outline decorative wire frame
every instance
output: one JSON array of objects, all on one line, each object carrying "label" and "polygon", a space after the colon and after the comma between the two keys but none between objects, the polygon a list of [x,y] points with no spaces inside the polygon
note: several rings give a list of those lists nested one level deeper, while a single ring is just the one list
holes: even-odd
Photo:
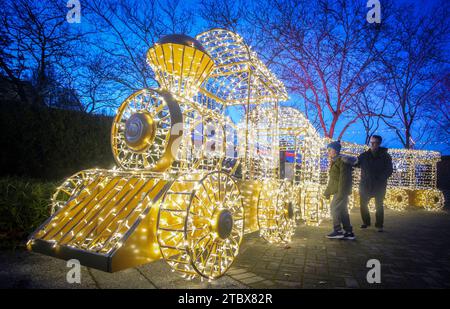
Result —
[{"label": "decorative wire frame", "polygon": [[407,189],[401,188],[390,188],[386,190],[386,195],[384,200],[384,204],[390,209],[397,211],[402,211],[406,209],[410,204],[409,201],[409,197]]},{"label": "decorative wire frame", "polygon": [[201,151],[204,155],[200,165],[201,170],[202,169],[210,170],[215,169],[219,169],[225,154],[225,133],[224,129],[222,125],[218,119],[210,116],[206,116],[202,118],[202,123],[198,125],[201,126],[202,130],[201,135],[204,140],[203,146]]},{"label": "decorative wire frame", "polygon": [[326,200],[323,196],[323,192],[324,190],[322,186],[315,183],[307,182],[302,184],[301,191],[301,199],[302,217],[306,224],[309,225],[316,226],[320,225],[323,220],[330,217],[330,209],[329,205],[330,201]]},{"label": "decorative wire frame", "polygon": [[197,93],[200,85],[210,73],[215,64],[208,54],[192,46],[183,45],[174,43],[157,44],[148,49],[147,56],[147,62],[155,73],[155,77],[162,88],[167,90],[174,94],[190,98]]},{"label": "decorative wire frame", "polygon": [[204,141],[201,130],[198,125],[202,123],[203,116],[199,108],[189,102],[181,101],[184,103],[180,104],[183,116],[183,134],[180,145],[177,151],[175,161],[172,165],[171,169],[178,171],[181,171],[189,169],[194,169],[198,167],[203,157],[203,147]]},{"label": "decorative wire frame", "polygon": [[[119,108],[113,124],[111,141],[113,153],[117,163],[124,169],[139,170],[151,170],[155,168],[159,162],[170,149],[166,149],[170,146],[171,131],[175,125],[172,121],[169,107],[166,101],[160,94],[153,90],[149,89],[143,89],[134,93],[125,100]],[[150,114],[156,124],[156,130],[154,140],[142,151],[135,151],[128,146],[125,139],[125,123],[133,114],[141,112]]]},{"label": "decorative wire frame", "polygon": [[[322,141],[319,135],[315,129],[304,116],[296,109],[289,107],[278,107],[278,111],[260,106],[251,111],[249,117],[250,123],[249,127],[252,131],[251,139],[256,146],[249,148],[259,150],[261,146],[266,146],[269,151],[266,153],[250,152],[250,159],[256,162],[263,162],[261,170],[256,166],[259,177],[270,176],[270,171],[265,171],[270,164],[266,163],[270,160],[278,159],[278,151],[292,152],[294,157],[294,163],[289,167],[293,169],[293,173],[279,173],[294,184],[293,197],[289,197],[285,200],[294,203],[294,209],[299,209],[304,211],[296,211],[296,217],[300,213],[305,216],[306,224],[316,224],[322,220],[328,214],[326,204],[321,196],[320,181],[320,152]],[[287,169],[287,162],[279,167]],[[274,160],[276,165],[279,160]],[[271,138],[274,134],[276,138]],[[275,146],[278,142],[279,146]]]},{"label": "decorative wire frame", "polygon": [[417,190],[416,195],[416,199],[415,204],[420,207],[422,207],[429,211],[437,211],[442,210],[445,204],[445,199],[444,195],[440,190],[434,189],[423,189],[421,190]]},{"label": "decorative wire frame", "polygon": [[96,170],[84,170],[74,174],[66,179],[60,186],[58,186],[51,198],[51,207],[50,212],[52,216],[56,211],[57,211],[65,206],[69,200],[74,198],[77,192],[79,192],[83,187],[87,185],[92,174]]},{"label": "decorative wire frame", "polygon": [[[185,278],[191,279],[199,275],[204,278],[213,279],[222,276],[231,265],[238,253],[244,230],[244,213],[242,197],[234,180],[226,173],[219,171],[214,172],[190,174],[182,176],[174,181],[161,203],[158,215],[157,228],[157,238],[162,256],[172,269],[183,273]],[[233,225],[229,237],[222,239],[213,228],[216,214],[225,209],[232,213]]]},{"label": "decorative wire frame", "polygon": [[234,152],[235,147],[234,140],[235,133],[230,135],[230,130],[236,131],[231,121],[227,118],[213,111],[207,109],[199,105],[195,102],[179,98],[182,103],[180,105],[183,115],[183,136],[176,155],[176,160],[172,165],[171,170],[179,172],[195,169],[212,171],[215,170],[223,170],[233,174],[237,168],[240,160]]},{"label": "decorative wire frame", "polygon": [[258,202],[257,213],[260,236],[270,243],[280,243],[285,244],[290,242],[295,231],[296,226],[295,219],[295,203],[292,192],[292,185],[287,181],[266,181],[263,185],[258,197]]},{"label": "decorative wire frame", "polygon": [[215,62],[214,68],[210,75],[210,79],[203,83],[200,90],[214,95],[217,100],[226,103],[226,105],[257,104],[278,100],[286,100],[288,97],[284,84],[266,67],[258,57],[244,41],[242,37],[237,34],[225,29],[211,29],[196,36],[196,38],[202,45]]},{"label": "decorative wire frame", "polygon": [[293,194],[294,215],[295,219],[296,222],[300,222],[302,219],[302,206],[301,191],[302,186],[294,183],[292,190]]},{"label": "decorative wire frame", "polygon": [[110,170],[94,170],[91,174],[89,170],[87,182],[78,188],[71,198],[66,202],[65,207],[58,210],[37,230],[30,239],[42,239],[56,246],[64,246],[94,252],[101,255],[108,255],[115,250],[121,247],[123,238],[132,230],[131,226],[136,226],[149,211],[152,205],[152,196],[158,188],[158,183],[163,179],[161,173],[142,173],[142,174]]}]

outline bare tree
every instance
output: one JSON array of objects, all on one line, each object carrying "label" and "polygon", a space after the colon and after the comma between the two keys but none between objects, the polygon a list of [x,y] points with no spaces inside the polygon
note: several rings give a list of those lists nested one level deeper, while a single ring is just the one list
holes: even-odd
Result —
[{"label": "bare tree", "polygon": [[[440,92],[446,79],[448,79],[448,59],[446,59],[446,50],[448,42],[449,24],[448,19],[449,7],[448,3],[441,3],[426,15],[417,13],[412,5],[402,7],[396,11],[395,18],[390,36],[393,43],[389,52],[382,55],[382,60],[386,70],[386,88],[391,111],[395,117],[390,119],[382,118],[387,126],[394,130],[399,140],[405,148],[414,148],[414,145],[424,138],[430,141],[430,126],[428,110],[439,100]],[[433,118],[448,123],[448,101],[447,109],[433,114]],[[443,107],[445,102],[438,106]]]},{"label": "bare tree", "polygon": [[296,104],[325,136],[342,138],[344,133],[354,124],[361,123],[365,129],[366,140],[374,133],[386,126],[393,132],[405,147],[410,148],[419,143],[425,145],[441,133],[448,137],[448,83],[448,63],[445,58],[448,42],[448,24],[449,4],[442,0],[430,13],[414,10],[414,4],[407,6],[387,1],[382,2],[382,24],[369,24],[365,19],[367,12],[366,1],[321,0],[313,3],[300,0],[288,0],[260,1],[256,3],[226,3],[216,0],[202,0],[202,16],[209,26],[227,27],[242,32],[246,40],[250,39],[254,47],[265,60],[284,80]]},{"label": "bare tree", "polygon": [[[341,138],[347,129],[363,117],[378,115],[378,111],[358,109],[355,105],[359,104],[357,98],[370,86],[380,81],[382,77],[377,74],[378,59],[385,51],[388,45],[382,31],[384,25],[373,25],[366,22],[367,9],[364,2],[332,1],[323,0],[316,3],[299,0],[275,1],[260,4],[249,16],[249,23],[258,28],[261,40],[257,48],[263,50],[267,60],[278,68],[291,93],[298,95],[304,100],[308,117],[317,117],[319,128],[326,137],[336,137]],[[389,19],[388,14],[384,14],[384,19]],[[341,132],[336,132],[338,127],[342,127]]]},{"label": "bare tree", "polygon": [[193,24],[193,15],[180,0],[170,1],[156,1],[94,0],[82,3],[82,14],[81,25],[71,24],[66,21],[67,9],[65,1],[53,0],[42,1],[34,0],[8,0],[0,9],[1,36],[0,71],[20,87],[24,79],[32,79],[37,93],[38,103],[43,104],[51,98],[52,104],[60,101],[56,96],[78,98],[83,105],[82,110],[89,112],[96,112],[103,109],[117,106],[126,94],[133,90],[156,85],[153,74],[146,62],[146,50],[163,35],[174,33],[189,33]]},{"label": "bare tree", "polygon": [[21,53],[14,53],[13,40],[9,34],[7,29],[9,25],[7,19],[6,20],[7,15],[4,7],[0,7],[0,19],[1,17],[0,26],[0,72],[10,80],[15,89],[14,90],[17,94],[19,98],[22,102],[28,102],[28,98],[25,91],[24,86],[20,78],[25,67],[23,63],[23,57]]},{"label": "bare tree", "polygon": [[248,31],[245,21],[247,11],[248,1],[239,0],[237,1],[222,1],[200,0],[200,15],[206,22],[208,28],[224,28],[232,31],[241,33],[245,31],[246,35]]},{"label": "bare tree", "polygon": [[352,99],[356,101],[352,105],[353,112],[355,116],[352,120],[355,122],[350,121],[346,123],[347,128],[358,120],[364,129],[364,133],[365,137],[364,142],[366,145],[369,141],[371,136],[379,131],[382,127],[383,122],[382,119],[388,119],[393,117],[393,115],[388,113],[387,108],[387,95],[382,82],[378,83],[375,83],[366,88],[365,90]]},{"label": "bare tree", "polygon": [[83,102],[83,110],[88,113],[96,113],[101,112],[105,114],[115,109],[120,101],[129,91],[123,87],[117,87],[117,83],[110,78],[115,74],[114,70],[113,59],[109,59],[99,54],[87,54],[87,57],[81,60],[81,67],[78,73],[76,80],[74,80],[80,100]]},{"label": "bare tree", "polygon": [[128,91],[148,87],[156,84],[153,73],[146,62],[146,52],[161,36],[174,33],[189,33],[193,24],[193,14],[189,10],[185,10],[180,0],[170,1],[159,1],[155,0],[143,1],[132,0],[128,1],[122,0],[114,1],[94,0],[87,3],[87,18],[94,27],[97,34],[91,41],[91,49],[110,61],[108,79],[115,82],[117,87]]},{"label": "bare tree", "polygon": [[[427,107],[426,115],[429,121],[435,123],[439,133],[440,131],[445,139],[440,141],[449,143],[448,142],[450,135],[450,75],[448,72],[443,78],[442,81],[438,86],[436,90],[434,100]],[[438,117],[435,116],[438,115]]]},{"label": "bare tree", "polygon": [[418,136],[414,138],[419,142],[413,146],[416,148],[426,148],[432,145],[439,145],[439,149],[448,152],[450,151],[450,116],[449,112],[450,108],[450,74],[446,74],[434,92],[433,99],[427,104],[424,107],[423,115],[420,116],[419,127],[416,131]]},{"label": "bare tree", "polygon": [[69,65],[69,61],[75,57],[76,47],[83,35],[82,31],[77,31],[66,22],[67,9],[62,1],[50,0],[46,1],[28,0],[18,0],[16,1],[5,1],[1,11],[1,25],[2,33],[10,42],[3,54],[8,53],[14,61],[5,61],[4,55],[0,64],[2,69],[12,81],[21,81],[24,77],[24,73],[30,76],[34,73],[34,85],[37,93],[36,100],[38,104],[44,104],[46,98],[53,87],[49,87],[48,82],[49,67],[55,68]]}]

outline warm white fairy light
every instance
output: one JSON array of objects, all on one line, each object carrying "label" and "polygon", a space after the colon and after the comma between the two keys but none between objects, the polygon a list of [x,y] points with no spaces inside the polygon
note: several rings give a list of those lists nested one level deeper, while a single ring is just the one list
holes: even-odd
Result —
[{"label": "warm white fairy light", "polygon": [[[441,195],[440,191],[436,189],[437,179],[437,164],[440,160],[440,153],[433,151],[407,149],[394,149],[392,148],[387,151],[391,155],[394,170],[392,176],[388,179],[388,183],[386,195],[384,203],[388,208],[399,211],[405,210],[409,206],[417,206],[422,207],[428,210],[441,209],[442,205]],[[342,153],[353,156],[357,156],[368,149],[368,146],[346,142],[342,142]],[[354,169],[353,180],[353,190],[357,192],[360,180],[360,169]],[[355,193],[354,196],[355,204],[359,205],[359,194]],[[369,206],[370,211],[375,211],[375,206],[372,200]],[[436,198],[425,199],[426,194],[437,196]],[[329,139],[324,142],[329,142]]]},{"label": "warm white fairy light", "polygon": [[[199,277],[211,280],[224,274],[236,258],[244,232],[244,222],[254,220],[248,216],[256,216],[260,235],[270,243],[288,243],[294,235],[296,219],[302,218],[308,224],[317,225],[329,215],[329,206],[322,194],[327,179],[326,140],[322,139],[308,120],[298,110],[279,106],[288,96],[284,86],[237,34],[221,29],[215,29],[196,36],[208,54],[178,44],[166,43],[152,47],[147,54],[148,60],[161,86],[159,90],[143,89],[128,97],[120,108],[113,125],[112,138],[113,153],[118,164],[109,170],[96,169],[83,171],[68,178],[57,190],[52,199],[52,217],[33,234],[27,245],[32,248],[36,239],[46,241],[56,250],[61,246],[112,258],[116,252],[128,250],[136,255],[146,252],[165,259],[173,271],[179,271],[187,281]],[[402,183],[387,193],[390,207],[404,209],[405,189],[415,190],[417,204],[429,209],[431,200],[436,205],[442,205],[442,195],[435,189],[437,153],[409,151],[391,151],[398,168],[390,183]],[[126,123],[140,112],[154,132],[152,137],[136,146],[126,139]],[[150,216],[156,227],[140,228],[138,236],[142,242],[148,241],[151,233],[157,238],[145,248],[126,242],[142,221]],[[289,179],[280,179],[280,151],[293,153],[292,173]],[[173,131],[175,117],[182,119],[180,139],[174,152],[169,154],[176,135]],[[228,116],[229,108],[239,106],[243,112],[236,126]],[[344,150],[354,154],[365,148],[357,145],[350,147],[344,146]],[[196,70],[191,71],[182,65],[189,62]],[[251,215],[246,212],[256,204],[256,213]],[[184,52],[193,52],[191,58],[183,59]],[[170,91],[172,100],[163,95],[162,91]],[[162,53],[165,47],[170,53]],[[223,224],[232,220],[232,225]]]}]

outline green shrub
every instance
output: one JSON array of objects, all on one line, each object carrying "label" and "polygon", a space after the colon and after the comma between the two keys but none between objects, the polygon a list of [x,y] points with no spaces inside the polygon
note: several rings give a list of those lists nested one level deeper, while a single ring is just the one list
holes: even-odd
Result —
[{"label": "green shrub", "polygon": [[28,236],[32,232],[49,217],[50,211],[50,198],[56,188],[56,183],[48,182],[40,182],[36,180],[24,179],[15,177],[0,178],[0,248],[9,248],[24,244]]}]

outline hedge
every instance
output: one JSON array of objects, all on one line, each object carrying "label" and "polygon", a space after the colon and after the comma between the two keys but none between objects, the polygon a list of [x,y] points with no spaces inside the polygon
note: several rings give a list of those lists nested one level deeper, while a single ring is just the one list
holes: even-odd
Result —
[{"label": "hedge", "polygon": [[45,180],[58,181],[80,170],[94,167],[105,168],[110,168],[114,163],[110,145],[110,134],[112,122],[112,117],[97,115],[92,115],[81,112],[15,103],[8,103],[2,102],[0,106],[1,119],[0,126],[0,144],[2,148],[0,159],[0,176],[18,176]]}]

